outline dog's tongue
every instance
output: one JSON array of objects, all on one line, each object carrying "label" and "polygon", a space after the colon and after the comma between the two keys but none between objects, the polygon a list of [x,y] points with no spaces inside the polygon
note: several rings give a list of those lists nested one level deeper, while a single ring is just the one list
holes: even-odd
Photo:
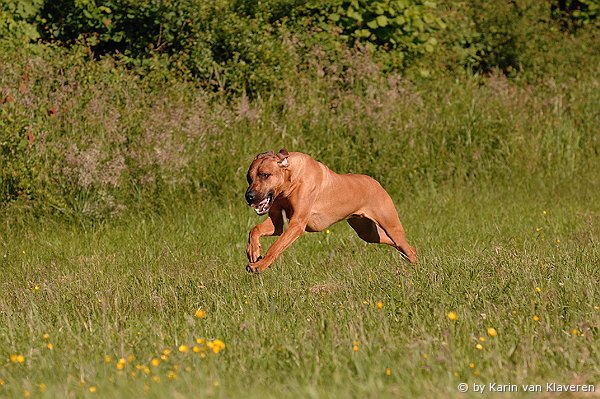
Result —
[{"label": "dog's tongue", "polygon": [[256,208],[256,212],[259,213],[264,213],[266,209],[269,204],[269,198],[267,197],[258,204]]}]

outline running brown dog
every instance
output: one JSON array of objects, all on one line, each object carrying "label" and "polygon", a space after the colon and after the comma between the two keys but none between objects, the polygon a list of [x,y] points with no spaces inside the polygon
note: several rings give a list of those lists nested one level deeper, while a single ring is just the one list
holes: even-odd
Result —
[{"label": "running brown dog", "polygon": [[[407,241],[405,233],[391,198],[378,182],[369,176],[354,174],[338,174],[306,154],[298,152],[288,153],[285,149],[281,149],[278,154],[268,152],[257,155],[247,173],[248,188],[245,197],[249,205],[253,207],[258,215],[269,214],[268,218],[250,231],[246,253],[250,262],[246,269],[251,272],[262,272],[270,266],[286,248],[305,232],[318,232],[341,220],[346,220],[357,233],[360,238],[370,243],[381,243],[393,246],[406,256],[411,263],[417,263],[416,251]],[[260,240],[261,236],[280,236],[269,248],[264,258],[260,254]],[[284,218],[283,211],[289,220],[288,228],[283,232]]]}]

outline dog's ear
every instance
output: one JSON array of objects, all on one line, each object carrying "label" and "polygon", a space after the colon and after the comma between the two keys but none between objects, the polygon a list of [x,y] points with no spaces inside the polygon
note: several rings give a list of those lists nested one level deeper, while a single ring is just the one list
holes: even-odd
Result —
[{"label": "dog's ear", "polygon": [[267,151],[269,152],[264,152],[257,155],[255,159],[264,158],[262,157],[270,156],[274,155],[273,151]]},{"label": "dog's ear", "polygon": [[283,167],[285,167],[289,166],[289,162],[288,160],[289,154],[287,150],[283,148],[282,148],[277,155],[277,156],[279,159],[279,160],[278,164]]}]

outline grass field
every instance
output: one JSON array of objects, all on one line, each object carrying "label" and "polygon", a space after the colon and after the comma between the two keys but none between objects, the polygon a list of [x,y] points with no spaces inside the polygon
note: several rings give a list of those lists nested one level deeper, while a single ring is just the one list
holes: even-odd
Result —
[{"label": "grass field", "polygon": [[[243,194],[218,202],[200,201],[144,217],[77,226],[48,220],[23,224],[3,224],[0,237],[0,396],[13,397],[410,397],[465,397],[457,389],[458,383],[598,384],[600,377],[600,288],[600,190],[597,180],[582,178],[569,184],[542,182],[524,189],[473,186],[432,191],[400,198],[394,196],[411,243],[419,249],[420,265],[411,267],[392,248],[362,243],[345,223],[334,225],[328,232],[305,234],[263,275],[245,273],[245,242],[248,230],[260,220],[244,203]],[[498,394],[499,397],[523,397],[522,392]],[[263,248],[274,240],[266,238]],[[456,321],[447,316],[455,311]],[[560,397],[546,392],[543,397]]]}]

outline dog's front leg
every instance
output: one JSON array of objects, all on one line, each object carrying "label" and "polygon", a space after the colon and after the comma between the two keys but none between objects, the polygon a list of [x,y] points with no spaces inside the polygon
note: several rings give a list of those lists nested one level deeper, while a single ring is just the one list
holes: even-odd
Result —
[{"label": "dog's front leg", "polygon": [[270,209],[269,216],[266,220],[252,228],[249,234],[248,242],[246,251],[248,259],[252,264],[260,259],[260,238],[264,236],[278,236],[282,234],[283,230],[283,217],[280,208]]},{"label": "dog's front leg", "polygon": [[273,243],[266,253],[265,257],[247,265],[247,270],[250,272],[261,272],[268,268],[279,256],[282,252],[304,233],[307,223],[304,219],[291,220],[287,230]]}]

